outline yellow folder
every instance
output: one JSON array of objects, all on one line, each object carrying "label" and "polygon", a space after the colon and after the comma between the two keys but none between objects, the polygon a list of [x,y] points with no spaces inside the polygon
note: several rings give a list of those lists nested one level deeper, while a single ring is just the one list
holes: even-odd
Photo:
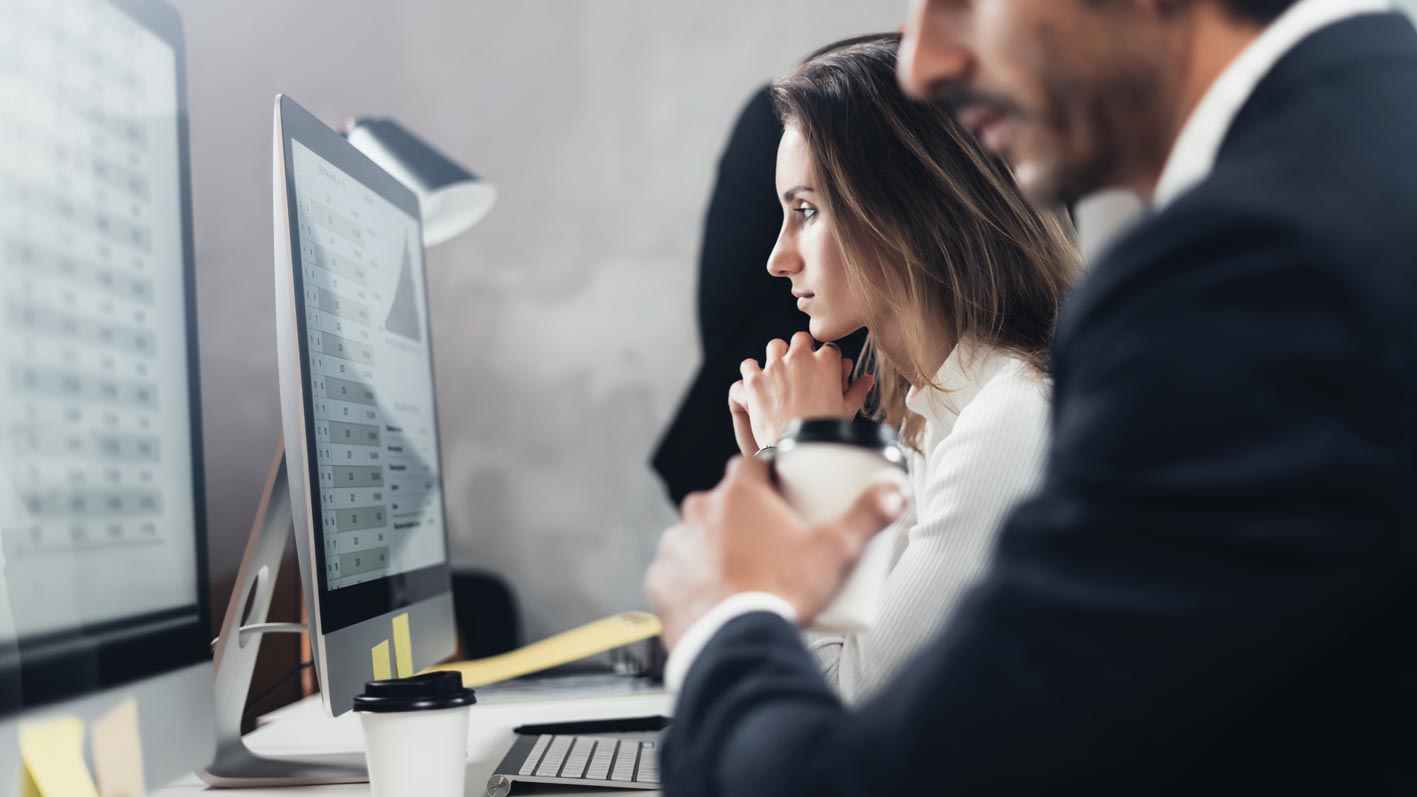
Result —
[{"label": "yellow folder", "polygon": [[428,671],[453,671],[461,673],[465,687],[483,686],[558,666],[660,635],[662,625],[656,616],[642,612],[626,612],[578,627],[508,653],[476,660],[448,663],[431,667]]}]

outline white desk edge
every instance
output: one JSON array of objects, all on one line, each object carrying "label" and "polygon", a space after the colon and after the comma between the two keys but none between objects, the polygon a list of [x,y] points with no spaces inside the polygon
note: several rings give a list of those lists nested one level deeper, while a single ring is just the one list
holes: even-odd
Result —
[{"label": "white desk edge", "polygon": [[[660,692],[606,697],[564,698],[549,700],[475,705],[471,710],[465,795],[472,797],[484,796],[486,782],[516,738],[511,729],[521,724],[666,714],[672,710],[673,696]],[[258,728],[246,738],[253,750],[269,755],[294,755],[314,753],[363,752],[363,739],[358,717],[352,712],[333,719],[325,717],[317,695],[263,716]],[[331,795],[370,795],[369,784],[258,789],[210,790],[194,775],[167,786],[149,790],[151,794],[169,797],[202,793],[212,797],[243,797],[309,797]],[[632,794],[646,797],[660,792],[605,790],[594,792],[603,795]],[[593,793],[581,788],[564,794],[585,797]]]}]

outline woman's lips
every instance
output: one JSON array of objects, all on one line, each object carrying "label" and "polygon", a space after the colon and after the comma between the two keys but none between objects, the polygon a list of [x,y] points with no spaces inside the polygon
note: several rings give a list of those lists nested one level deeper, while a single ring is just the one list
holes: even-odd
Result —
[{"label": "woman's lips", "polygon": [[814,294],[802,294],[797,296],[797,308],[802,311],[810,301],[814,298]]}]

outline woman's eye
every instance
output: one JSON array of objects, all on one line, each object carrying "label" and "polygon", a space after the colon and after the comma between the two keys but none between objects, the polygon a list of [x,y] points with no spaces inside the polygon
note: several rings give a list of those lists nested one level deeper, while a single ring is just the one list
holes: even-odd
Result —
[{"label": "woman's eye", "polygon": [[801,214],[804,220],[809,220],[815,216],[817,212],[816,209],[804,204],[794,209],[794,212]]}]

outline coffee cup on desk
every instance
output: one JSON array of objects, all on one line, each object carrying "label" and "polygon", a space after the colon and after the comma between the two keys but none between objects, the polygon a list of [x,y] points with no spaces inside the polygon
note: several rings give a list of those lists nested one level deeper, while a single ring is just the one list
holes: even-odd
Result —
[{"label": "coffee cup on desk", "polygon": [[[894,430],[873,420],[806,419],[793,422],[771,455],[774,478],[784,499],[812,525],[832,521],[844,514],[868,488],[883,481],[894,483],[909,495],[905,456]],[[817,617],[810,630],[831,633],[853,634],[868,631],[878,622],[882,607],[884,587],[890,568],[896,530],[891,529],[876,536],[867,545],[833,602]]]},{"label": "coffee cup on desk", "polygon": [[402,679],[368,682],[364,693],[354,698],[354,711],[359,712],[363,729],[372,797],[461,797],[464,793],[470,706],[477,702],[473,690],[463,687],[461,675],[455,672],[433,672]]}]

